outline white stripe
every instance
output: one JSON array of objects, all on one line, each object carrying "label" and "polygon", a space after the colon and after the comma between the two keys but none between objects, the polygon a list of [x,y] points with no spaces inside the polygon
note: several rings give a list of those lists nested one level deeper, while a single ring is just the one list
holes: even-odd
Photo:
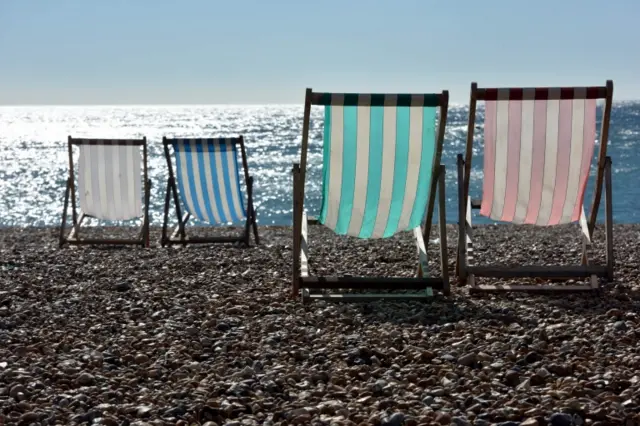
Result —
[{"label": "white stripe", "polygon": [[385,101],[383,127],[383,152],[380,194],[376,219],[373,233],[371,238],[379,238],[383,236],[387,224],[392,198],[395,158],[396,140],[396,130],[397,110],[395,106],[385,106],[388,104],[396,105],[397,101],[397,96],[386,96]]},{"label": "white stripe", "polygon": [[176,152],[176,156],[179,160],[181,165],[181,172],[179,178],[183,184],[185,194],[183,194],[187,210],[193,215],[196,215],[196,211],[193,196],[191,193],[191,190],[189,180],[189,172],[187,164],[187,152],[185,151],[185,147],[186,141],[182,142],[179,141],[176,145],[178,147],[178,151]]},{"label": "white stripe", "polygon": [[[126,194],[126,185],[127,181],[126,170],[121,170],[121,164],[123,161],[122,154],[126,154],[127,146],[114,146],[109,149],[112,161],[111,167],[113,184],[112,185],[112,194],[115,204],[123,205],[127,203],[122,203],[122,193],[121,189],[124,189]],[[114,208],[114,213],[120,209]]]},{"label": "white stripe", "polygon": [[78,176],[79,180],[80,203],[82,211],[87,214],[103,220],[127,220],[140,217],[142,213],[140,174],[141,161],[140,157],[139,146],[80,145],[79,172]]},{"label": "white stripe", "polygon": [[[403,201],[402,210],[398,225],[398,230],[407,230],[413,212],[413,208],[417,194],[417,190],[422,156],[422,147],[423,131],[429,128],[429,123],[423,123],[423,119],[424,111],[420,97],[414,96],[412,100],[412,106],[410,110],[409,147],[405,193]],[[424,176],[427,180],[430,176]]]},{"label": "white stripe", "polygon": [[140,147],[136,146],[125,146],[120,147],[124,153],[125,160],[124,165],[125,178],[120,183],[121,193],[120,197],[123,205],[131,206],[136,213],[136,217],[141,215],[142,206],[140,196],[141,190],[141,186],[140,182],[141,178],[141,160]]},{"label": "white stripe", "polygon": [[143,187],[142,184],[142,175],[143,159],[140,146],[132,146],[127,148],[127,151],[131,153],[133,165],[129,169],[130,181],[133,181],[133,190],[131,194],[133,201],[131,205],[135,206],[135,216],[142,216],[143,206],[143,200],[141,196]]},{"label": "white stripe", "polygon": [[219,143],[214,143],[214,152],[216,168],[217,182],[218,187],[220,196],[220,203],[219,207],[221,207],[227,221],[231,221],[232,218],[229,209],[228,195],[226,193],[226,188],[224,182],[224,175],[222,153]]},{"label": "white stripe", "polygon": [[204,170],[206,182],[206,190],[210,201],[212,214],[213,216],[210,221],[210,224],[213,220],[213,223],[220,224],[222,220],[219,213],[217,204],[213,185],[215,184],[211,168],[211,156],[215,155],[215,152],[210,152],[209,147],[209,143],[205,142],[203,146],[203,161],[205,165],[205,170]]},{"label": "white stripe", "polygon": [[88,214],[94,210],[93,195],[91,175],[91,150],[92,146],[84,145],[80,145],[79,149],[78,174],[78,189],[81,212]]},{"label": "white stripe", "polygon": [[98,183],[99,193],[98,197],[100,205],[100,209],[98,213],[100,218],[110,217],[107,187],[107,176],[105,160],[105,147],[102,145],[96,145],[96,155],[91,159],[93,160],[92,169],[96,171],[94,177]]},{"label": "white stripe", "polygon": [[[527,213],[530,193],[532,170],[533,142],[534,126],[535,100],[523,100],[522,103],[520,147],[519,174],[518,179],[518,189],[515,213],[513,223],[519,224],[524,223]],[[535,89],[525,89],[524,97],[527,99],[533,99]],[[527,90],[534,92],[528,95]]]},{"label": "white stripe", "polygon": [[[370,121],[371,107],[359,106],[357,109],[357,146],[356,159],[355,182],[353,205],[348,231],[348,235],[359,236],[364,216],[368,183],[369,153],[370,129]],[[361,95],[358,100],[366,104],[370,104],[370,96]]]},{"label": "white stripe", "polygon": [[[142,163],[141,158],[140,147],[136,145],[134,146],[108,146],[104,149],[111,151],[112,164],[107,168],[108,180],[111,183],[108,189],[109,194],[115,201],[114,220],[126,220],[142,216],[141,185],[141,167]],[[120,164],[121,160],[125,163]]]},{"label": "white stripe", "polygon": [[[232,204],[235,212],[235,216],[241,219],[247,218],[243,212],[241,196],[238,192],[237,188],[240,186],[239,177],[239,169],[237,151],[237,146],[232,144],[232,149],[225,154],[228,162],[229,177],[232,194]],[[230,145],[233,142],[229,141]]]},{"label": "white stripe", "polygon": [[[580,180],[582,157],[584,146],[584,123],[586,99],[574,99],[572,102],[572,123],[571,146],[569,171],[566,196],[560,221],[560,223],[570,223],[571,221],[575,205],[578,200]],[[584,97],[586,89],[580,88],[576,90],[576,95]]]},{"label": "white stripe", "polygon": [[[545,157],[543,177],[543,184],[540,209],[537,217],[536,225],[547,225],[551,214],[553,203],[553,196],[556,178],[557,152],[558,148],[559,114],[560,99],[552,99],[547,101],[546,141]],[[559,91],[559,89],[550,89],[550,96],[552,91]],[[560,97],[557,94],[553,97]]]},{"label": "white stripe", "polygon": [[498,92],[499,99],[496,103],[496,113],[497,117],[496,128],[495,156],[494,181],[494,190],[491,213],[491,218],[497,220],[501,219],[504,206],[506,192],[508,161],[508,146],[509,110],[509,101],[500,99],[501,92]]},{"label": "white stripe", "polygon": [[206,208],[206,204],[204,200],[204,195],[202,192],[201,178],[200,167],[198,160],[199,155],[197,151],[197,147],[195,141],[191,140],[190,142],[191,152],[191,161],[193,172],[195,187],[195,194],[197,205],[202,216],[200,219],[210,222],[212,218],[209,217],[208,212]]},{"label": "white stripe", "polygon": [[327,214],[325,220],[325,226],[333,230],[337,226],[338,212],[340,203],[342,184],[343,154],[343,141],[344,107],[339,105],[343,103],[343,96],[334,94],[331,102],[338,105],[331,106],[330,158],[329,161],[330,165],[329,188],[327,199]]},{"label": "white stripe", "polygon": [[104,155],[103,159],[105,176],[105,184],[107,196],[105,200],[107,204],[107,210],[109,217],[117,217],[119,213],[122,209],[120,200],[115,195],[119,183],[118,181],[118,176],[115,170],[117,159],[114,155],[117,155],[116,149],[119,148],[116,146],[104,146]]}]

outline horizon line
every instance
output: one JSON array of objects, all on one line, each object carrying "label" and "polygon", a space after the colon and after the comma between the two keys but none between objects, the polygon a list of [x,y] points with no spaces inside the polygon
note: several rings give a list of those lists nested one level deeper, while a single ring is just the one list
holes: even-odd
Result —
[{"label": "horizon line", "polygon": [[[219,107],[249,107],[278,106],[304,106],[304,103],[296,103],[209,103],[146,103],[129,103],[117,104],[107,103],[103,104],[99,103],[81,103],[77,104],[65,103],[41,104],[32,103],[26,104],[0,104],[0,108],[33,107],[210,107],[214,106]],[[639,103],[640,99],[624,99],[620,100],[613,100],[612,104],[627,103]],[[459,102],[450,102],[449,106],[459,107],[469,105],[469,103]]]}]

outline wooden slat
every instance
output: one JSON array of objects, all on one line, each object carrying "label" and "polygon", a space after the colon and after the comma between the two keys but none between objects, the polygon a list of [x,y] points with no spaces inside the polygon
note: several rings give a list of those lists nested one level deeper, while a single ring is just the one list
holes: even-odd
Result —
[{"label": "wooden slat", "polygon": [[479,209],[481,208],[482,200],[483,199],[471,199],[470,204],[472,209]]},{"label": "wooden slat", "polygon": [[308,241],[307,243],[308,234],[307,215],[303,211],[301,239],[300,258],[300,276],[303,278],[309,276],[308,255]]},{"label": "wooden slat", "polygon": [[[493,101],[498,100],[503,96],[510,100],[547,100],[570,99],[599,99],[607,97],[607,86],[590,86],[588,87],[537,87],[515,88],[478,88],[475,94],[477,100]],[[581,91],[585,95],[577,96]]]},{"label": "wooden slat", "polygon": [[606,272],[606,267],[597,265],[540,266],[536,265],[532,266],[505,267],[503,266],[476,266],[468,267],[468,272],[483,277],[508,278],[567,278],[588,277],[591,275],[605,276]]},{"label": "wooden slat", "polygon": [[379,300],[427,300],[433,298],[433,292],[428,289],[423,292],[417,293],[394,294],[382,293],[370,293],[356,294],[352,293],[332,294],[312,294],[306,293],[303,298],[310,300],[323,300],[333,302],[363,302]]},{"label": "wooden slat", "polygon": [[90,138],[92,139],[78,138],[69,138],[69,144],[81,146],[79,145],[102,146],[100,145],[109,146],[142,146],[146,144],[146,138],[142,139],[98,139]]},{"label": "wooden slat", "polygon": [[244,233],[240,236],[216,236],[208,237],[188,236],[183,240],[179,238],[172,238],[167,241],[174,244],[180,244],[184,243],[188,244],[211,243],[222,243],[245,242],[245,235]]},{"label": "wooden slat", "polygon": [[584,207],[582,207],[581,214],[580,219],[579,217],[579,222],[584,240],[587,244],[591,244],[592,242],[592,236],[590,231],[589,228],[586,216],[584,211]]},{"label": "wooden slat", "polygon": [[[324,106],[328,105],[347,106],[380,106],[403,107],[417,106],[420,107],[438,107],[445,103],[448,99],[448,91],[441,92],[443,93],[419,94],[393,94],[371,93],[343,93],[313,92],[311,95],[311,104]],[[417,100],[418,105],[414,104]]]},{"label": "wooden slat", "polygon": [[351,289],[402,290],[406,289],[417,290],[423,290],[428,287],[438,288],[442,288],[443,284],[441,278],[424,278],[402,277],[318,277],[310,276],[301,278],[302,287],[313,289]]},{"label": "wooden slat", "polygon": [[75,245],[90,245],[94,244],[96,245],[100,244],[113,245],[139,245],[145,242],[141,239],[111,239],[89,238],[84,238],[80,239],[67,239],[67,243]]},{"label": "wooden slat", "polygon": [[483,292],[487,293],[496,292],[508,292],[515,291],[547,293],[554,292],[572,292],[593,291],[599,289],[591,284],[579,285],[534,285],[536,284],[527,285],[523,284],[519,285],[512,285],[506,284],[502,285],[498,284],[477,284],[470,289],[470,293],[479,293]]},{"label": "wooden slat", "polygon": [[418,253],[419,265],[421,267],[423,276],[424,277],[428,276],[428,258],[423,236],[422,231],[420,227],[416,227],[413,231],[416,240],[416,244]]}]

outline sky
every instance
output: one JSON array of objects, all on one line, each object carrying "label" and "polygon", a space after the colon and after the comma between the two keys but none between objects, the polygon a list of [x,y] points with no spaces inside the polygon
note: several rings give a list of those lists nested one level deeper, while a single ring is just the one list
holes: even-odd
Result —
[{"label": "sky", "polygon": [[350,92],[427,93],[449,90],[451,103],[468,103],[471,81],[477,81],[480,87],[604,85],[607,79],[614,79],[614,100],[640,99],[639,0],[226,0],[0,0],[0,105],[109,104],[302,104],[307,86],[317,91]]}]

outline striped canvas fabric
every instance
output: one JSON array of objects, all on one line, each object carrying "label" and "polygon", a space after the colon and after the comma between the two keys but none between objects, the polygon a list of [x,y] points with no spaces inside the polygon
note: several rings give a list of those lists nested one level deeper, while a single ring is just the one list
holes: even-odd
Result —
[{"label": "striped canvas fabric", "polygon": [[596,99],[587,92],[587,88],[572,88],[573,93],[568,93],[566,88],[546,89],[546,99],[533,89],[526,89],[514,93],[508,89],[497,89],[494,100],[485,102],[485,147],[483,196],[480,214],[492,219],[521,224],[531,224],[546,226],[570,223],[579,220],[583,210],[583,200],[596,138]]},{"label": "striped canvas fabric", "polygon": [[[396,97],[388,96],[384,102],[385,106],[345,106],[339,96],[334,94],[330,104],[325,106],[324,137],[323,197],[320,222],[338,234],[354,236],[361,238],[389,238],[398,232],[413,229],[421,225],[428,200],[436,148],[435,125],[437,107],[424,107],[424,96],[416,95],[412,106],[397,106]],[[366,100],[360,100],[359,105],[372,105]]]},{"label": "striped canvas fabric", "polygon": [[176,139],[172,140],[176,162],[176,178],[182,201],[189,213],[198,219],[209,223],[224,224],[245,220],[246,214],[240,186],[239,173],[235,140],[231,139],[217,138],[219,139]]},{"label": "striped canvas fabric", "polygon": [[126,220],[142,217],[141,164],[141,147],[137,145],[80,145],[80,151],[78,163],[78,187],[80,206],[85,214],[104,220]]}]

